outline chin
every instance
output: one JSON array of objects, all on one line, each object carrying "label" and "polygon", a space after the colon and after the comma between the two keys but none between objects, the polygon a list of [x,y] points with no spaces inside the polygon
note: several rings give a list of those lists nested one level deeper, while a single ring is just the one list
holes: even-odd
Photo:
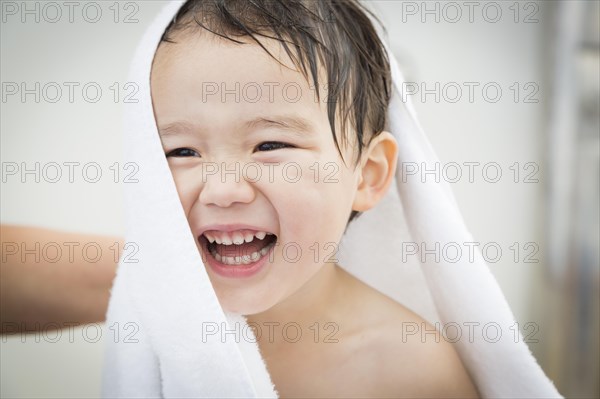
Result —
[{"label": "chin", "polygon": [[277,304],[276,299],[268,299],[256,298],[256,294],[250,293],[254,297],[250,299],[242,295],[236,295],[233,297],[230,295],[219,295],[217,290],[217,296],[222,307],[225,312],[247,316],[250,316],[262,313],[269,310]]}]

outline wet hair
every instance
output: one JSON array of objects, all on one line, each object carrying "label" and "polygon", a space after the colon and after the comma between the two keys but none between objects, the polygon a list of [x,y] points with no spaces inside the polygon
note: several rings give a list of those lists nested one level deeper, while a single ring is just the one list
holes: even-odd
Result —
[{"label": "wet hair", "polygon": [[[175,43],[177,34],[201,29],[240,45],[245,43],[240,38],[248,38],[256,43],[277,61],[260,40],[264,38],[278,40],[296,67],[314,88],[318,100],[326,102],[329,122],[337,150],[344,162],[335,123],[339,123],[342,134],[338,134],[342,145],[347,145],[348,131],[355,132],[355,167],[359,161],[363,151],[370,141],[385,129],[387,110],[391,94],[391,78],[389,62],[385,49],[369,16],[375,17],[356,0],[188,0],[180,9],[165,31],[161,41]],[[319,68],[326,72],[327,82],[319,82]],[[322,99],[321,87],[327,88],[327,97]],[[351,211],[350,221],[359,213]]]}]

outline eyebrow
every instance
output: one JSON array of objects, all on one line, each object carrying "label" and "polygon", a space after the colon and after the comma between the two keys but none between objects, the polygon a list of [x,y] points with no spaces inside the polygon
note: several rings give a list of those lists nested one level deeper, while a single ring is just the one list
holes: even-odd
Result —
[{"label": "eyebrow", "polygon": [[260,128],[277,128],[285,130],[295,134],[307,133],[309,134],[314,132],[313,124],[308,120],[302,117],[294,116],[284,116],[264,117],[259,117],[249,121],[244,124],[245,128],[249,130]]},{"label": "eyebrow", "polygon": [[[288,131],[296,135],[310,134],[314,132],[314,125],[308,120],[302,117],[297,116],[279,115],[281,116],[263,117],[257,117],[243,123],[244,130],[253,130],[263,128],[277,128]],[[189,134],[198,129],[190,123],[183,121],[176,121],[159,127],[158,130],[161,137],[184,134]]]},{"label": "eyebrow", "polygon": [[158,129],[159,134],[161,137],[177,135],[182,134],[190,134],[193,130],[193,126],[187,122],[179,121],[175,122],[169,123],[163,126],[159,126]]}]

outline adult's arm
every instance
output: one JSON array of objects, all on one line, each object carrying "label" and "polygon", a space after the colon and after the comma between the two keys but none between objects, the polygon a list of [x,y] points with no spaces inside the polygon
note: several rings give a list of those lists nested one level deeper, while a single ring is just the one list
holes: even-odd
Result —
[{"label": "adult's arm", "polygon": [[5,334],[26,331],[61,328],[71,325],[104,321],[111,288],[123,242],[121,238],[75,233],[69,233],[33,227],[0,225],[1,244],[0,291],[0,315],[1,333]]}]

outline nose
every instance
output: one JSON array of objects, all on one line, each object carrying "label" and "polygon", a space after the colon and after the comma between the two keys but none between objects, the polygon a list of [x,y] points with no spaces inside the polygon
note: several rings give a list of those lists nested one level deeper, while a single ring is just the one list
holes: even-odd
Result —
[{"label": "nose", "polygon": [[236,203],[249,203],[253,201],[255,197],[255,190],[251,183],[248,182],[240,171],[239,164],[228,165],[222,163],[217,173],[207,176],[205,183],[200,191],[199,200],[203,205],[215,205],[221,207],[229,207]]}]

